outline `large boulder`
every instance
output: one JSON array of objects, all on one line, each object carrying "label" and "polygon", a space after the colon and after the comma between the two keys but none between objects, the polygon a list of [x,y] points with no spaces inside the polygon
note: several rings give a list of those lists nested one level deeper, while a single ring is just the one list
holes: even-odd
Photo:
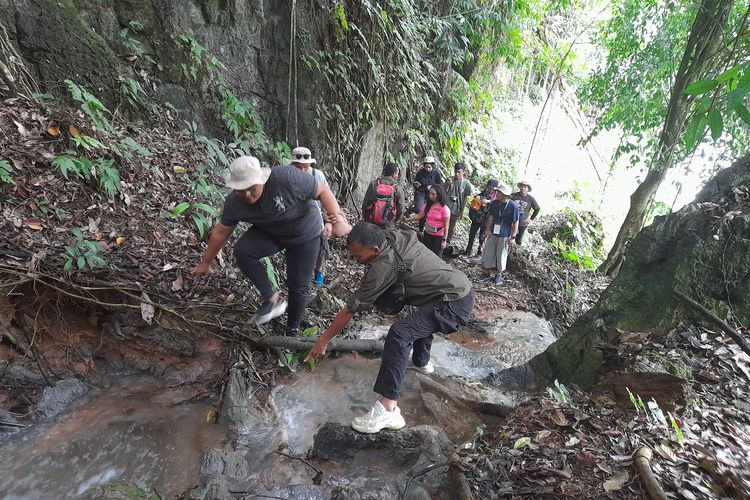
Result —
[{"label": "large boulder", "polygon": [[627,249],[621,270],[593,308],[578,319],[564,336],[526,364],[503,371],[495,377],[497,383],[525,386],[546,384],[553,379],[588,386],[603,363],[619,331],[643,331],[670,327],[679,322],[699,324],[707,321],[674,296],[674,291],[681,291],[713,311],[720,317],[746,324],[750,323],[750,156],[746,156],[720,172],[707,184],[694,201],[677,212],[660,217],[638,234]]}]

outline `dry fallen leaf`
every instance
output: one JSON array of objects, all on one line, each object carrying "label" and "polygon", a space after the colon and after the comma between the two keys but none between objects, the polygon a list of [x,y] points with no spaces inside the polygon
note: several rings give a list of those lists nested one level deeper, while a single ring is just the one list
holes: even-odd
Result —
[{"label": "dry fallen leaf", "polygon": [[78,137],[80,134],[79,130],[73,125],[70,125],[69,128],[69,132],[71,136]]},{"label": "dry fallen leaf", "polygon": [[581,465],[589,467],[595,467],[598,460],[596,456],[592,454],[585,452],[580,452],[576,457],[577,460]]},{"label": "dry fallen leaf", "polygon": [[551,418],[554,423],[559,426],[569,426],[570,424],[568,420],[561,410],[557,409],[552,413]]},{"label": "dry fallen leaf", "polygon": [[667,445],[660,443],[654,447],[654,451],[658,453],[663,459],[669,460],[676,464],[677,460],[677,457],[674,451]]},{"label": "dry fallen leaf", "polygon": [[605,481],[603,485],[606,492],[619,491],[629,480],[629,474],[627,470],[624,470],[611,477],[609,480]]},{"label": "dry fallen leaf", "polygon": [[145,301],[140,303],[142,318],[150,325],[155,315],[155,310],[153,306],[149,304],[150,300],[149,296],[143,291],[140,298]]},{"label": "dry fallen leaf", "polygon": [[551,435],[552,431],[548,430],[544,430],[537,432],[535,439],[538,443],[545,439]]},{"label": "dry fallen leaf", "polygon": [[28,227],[35,230],[42,230],[43,228],[42,221],[38,218],[30,218],[29,219],[25,219],[22,223]]},{"label": "dry fallen leaf", "polygon": [[181,275],[179,276],[178,276],[176,280],[172,282],[172,286],[171,287],[173,291],[177,291],[182,290],[182,289],[184,285],[184,281]]},{"label": "dry fallen leaf", "polygon": [[527,446],[531,443],[531,438],[529,437],[521,437],[516,441],[514,445],[514,449],[520,449]]}]

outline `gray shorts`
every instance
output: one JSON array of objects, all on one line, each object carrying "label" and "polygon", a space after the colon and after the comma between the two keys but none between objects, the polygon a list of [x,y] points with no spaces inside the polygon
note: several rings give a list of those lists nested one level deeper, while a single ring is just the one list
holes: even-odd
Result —
[{"label": "gray shorts", "polygon": [[498,273],[503,272],[506,268],[508,253],[508,242],[511,237],[502,237],[494,235],[489,235],[487,238],[482,255],[482,264],[485,269],[497,269]]}]

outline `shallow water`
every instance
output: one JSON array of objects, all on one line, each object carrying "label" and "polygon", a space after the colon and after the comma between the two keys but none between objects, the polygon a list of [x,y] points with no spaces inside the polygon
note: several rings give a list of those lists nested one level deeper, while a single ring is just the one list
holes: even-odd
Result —
[{"label": "shallow water", "polygon": [[224,427],[207,422],[207,414],[214,408],[201,403],[172,404],[190,396],[178,391],[169,391],[139,379],[128,379],[100,392],[94,389],[63,416],[60,423],[39,426],[31,431],[14,436],[0,447],[0,490],[4,499],[70,498],[84,493],[94,487],[116,480],[129,480],[152,486],[165,498],[170,498],[195,486],[199,474],[200,460],[205,450],[221,445],[226,439]]},{"label": "shallow water", "polygon": [[[92,488],[116,480],[128,480],[154,487],[163,498],[171,498],[197,486],[201,457],[207,449],[224,447],[227,441],[224,427],[206,421],[211,405],[185,402],[191,395],[188,388],[164,388],[140,378],[129,378],[101,391],[94,389],[61,417],[60,423],[43,425],[18,434],[0,446],[0,497],[11,499],[67,498],[80,495]],[[381,359],[348,353],[319,363],[314,373],[304,368],[291,375],[279,377],[265,407],[236,440],[237,450],[245,456],[250,467],[249,485],[272,486],[294,484],[310,484],[315,472],[301,461],[278,455],[277,451],[305,458],[318,428],[328,421],[348,425],[351,419],[367,411],[379,397],[372,390]],[[555,341],[550,324],[528,312],[503,312],[501,318],[479,324],[487,332],[465,331],[435,338],[431,355],[436,368],[433,378],[461,392],[465,379],[478,380],[512,364],[522,363]],[[422,424],[439,425],[456,444],[470,440],[482,418],[461,405],[455,406],[439,395],[424,391],[414,370],[408,369],[399,405],[408,426]],[[387,451],[373,449],[341,464],[329,462],[317,465],[329,474],[385,478],[402,473],[408,465],[394,463]],[[389,325],[381,324],[361,327],[361,335],[384,336]],[[503,393],[487,394],[488,399],[503,402]]]}]

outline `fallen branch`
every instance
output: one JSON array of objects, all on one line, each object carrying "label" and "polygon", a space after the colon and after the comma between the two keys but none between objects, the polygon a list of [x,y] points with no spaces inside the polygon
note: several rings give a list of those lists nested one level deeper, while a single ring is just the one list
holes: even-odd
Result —
[{"label": "fallen branch", "polygon": [[[316,337],[303,337],[268,336],[264,337],[247,339],[256,347],[278,347],[293,350],[307,350],[311,349],[317,339]],[[328,345],[328,350],[341,351],[368,352],[383,352],[384,342],[379,340],[351,339],[332,339]]]},{"label": "fallen branch", "polygon": [[568,480],[572,479],[572,474],[568,471],[556,469],[548,467],[534,467],[520,470],[519,473],[523,475],[528,474],[539,474],[539,473],[556,476],[557,477]]},{"label": "fallen branch", "polygon": [[738,346],[748,355],[750,356],[750,346],[745,338],[733,328],[717,316],[702,305],[680,291],[674,291],[674,295],[685,302],[717,326],[733,339]]},{"label": "fallen branch", "polygon": [[453,393],[450,389],[422,374],[418,373],[417,375],[421,385],[424,390],[437,394],[449,400],[455,405],[464,406],[481,414],[502,417],[506,417],[514,411],[514,408],[506,405],[496,403],[484,402],[464,398]]},{"label": "fallen branch", "polygon": [[652,457],[651,449],[647,447],[642,447],[635,453],[635,463],[639,472],[642,481],[646,489],[651,500],[666,500],[667,496],[656,479],[650,466],[650,461]]}]

